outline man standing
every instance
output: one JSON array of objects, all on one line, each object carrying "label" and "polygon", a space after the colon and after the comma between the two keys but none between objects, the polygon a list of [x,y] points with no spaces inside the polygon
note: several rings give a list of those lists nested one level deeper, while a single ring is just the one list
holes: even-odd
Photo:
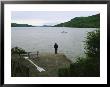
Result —
[{"label": "man standing", "polygon": [[57,54],[57,52],[58,46],[56,42],[54,45],[55,50],[55,54]]}]

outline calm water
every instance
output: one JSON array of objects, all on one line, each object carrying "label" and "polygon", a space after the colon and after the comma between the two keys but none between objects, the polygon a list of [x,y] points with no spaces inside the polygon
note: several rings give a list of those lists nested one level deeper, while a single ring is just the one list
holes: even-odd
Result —
[{"label": "calm water", "polygon": [[54,53],[54,48],[53,46],[55,42],[59,45],[58,51],[59,53],[63,53],[70,59],[74,61],[75,59],[75,57],[80,56],[84,56],[84,44],[83,40],[84,41],[88,31],[92,31],[96,29],[94,28],[75,28],[59,27],[12,27],[11,36],[11,46],[13,47],[17,46],[22,48],[26,50],[26,51],[30,51],[34,52],[39,51],[40,53],[47,52]]}]

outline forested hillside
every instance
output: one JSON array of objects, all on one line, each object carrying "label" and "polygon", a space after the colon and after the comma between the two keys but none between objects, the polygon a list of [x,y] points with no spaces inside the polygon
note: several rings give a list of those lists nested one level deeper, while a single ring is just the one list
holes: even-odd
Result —
[{"label": "forested hillside", "polygon": [[100,14],[95,14],[97,15],[94,15],[86,17],[76,17],[67,22],[61,23],[54,26],[56,27],[71,27],[84,28],[99,28],[100,26]]},{"label": "forested hillside", "polygon": [[34,27],[32,25],[24,24],[23,24],[11,23],[11,27]]}]

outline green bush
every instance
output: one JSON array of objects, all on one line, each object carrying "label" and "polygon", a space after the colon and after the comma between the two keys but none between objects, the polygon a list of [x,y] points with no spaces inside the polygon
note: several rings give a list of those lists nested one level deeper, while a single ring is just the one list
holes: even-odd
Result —
[{"label": "green bush", "polygon": [[97,30],[93,31],[95,32],[90,32],[87,34],[87,38],[85,42],[85,49],[86,51],[85,52],[88,58],[89,57],[99,57],[100,55],[100,33],[99,29]]},{"label": "green bush", "polygon": [[58,75],[61,77],[69,77],[70,75],[70,69],[68,68],[60,68],[58,71]]},{"label": "green bush", "polygon": [[11,53],[14,54],[22,54],[27,52],[23,49],[19,47],[15,47],[11,49]]},{"label": "green bush", "polygon": [[92,32],[90,32],[87,34],[87,38],[85,42],[85,50],[86,50],[85,52],[87,56],[85,57],[87,58],[78,58],[77,62],[76,62],[72,64],[71,64],[69,68],[61,69],[59,71],[59,76],[64,76],[64,77],[68,76],[75,77],[96,77],[100,76],[100,30],[96,30]]}]

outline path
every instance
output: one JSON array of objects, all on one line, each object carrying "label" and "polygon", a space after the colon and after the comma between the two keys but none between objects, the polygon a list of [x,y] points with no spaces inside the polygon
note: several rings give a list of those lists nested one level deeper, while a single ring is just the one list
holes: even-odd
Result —
[{"label": "path", "polygon": [[27,57],[23,57],[36,67],[39,72],[45,71],[45,70],[37,65]]}]

